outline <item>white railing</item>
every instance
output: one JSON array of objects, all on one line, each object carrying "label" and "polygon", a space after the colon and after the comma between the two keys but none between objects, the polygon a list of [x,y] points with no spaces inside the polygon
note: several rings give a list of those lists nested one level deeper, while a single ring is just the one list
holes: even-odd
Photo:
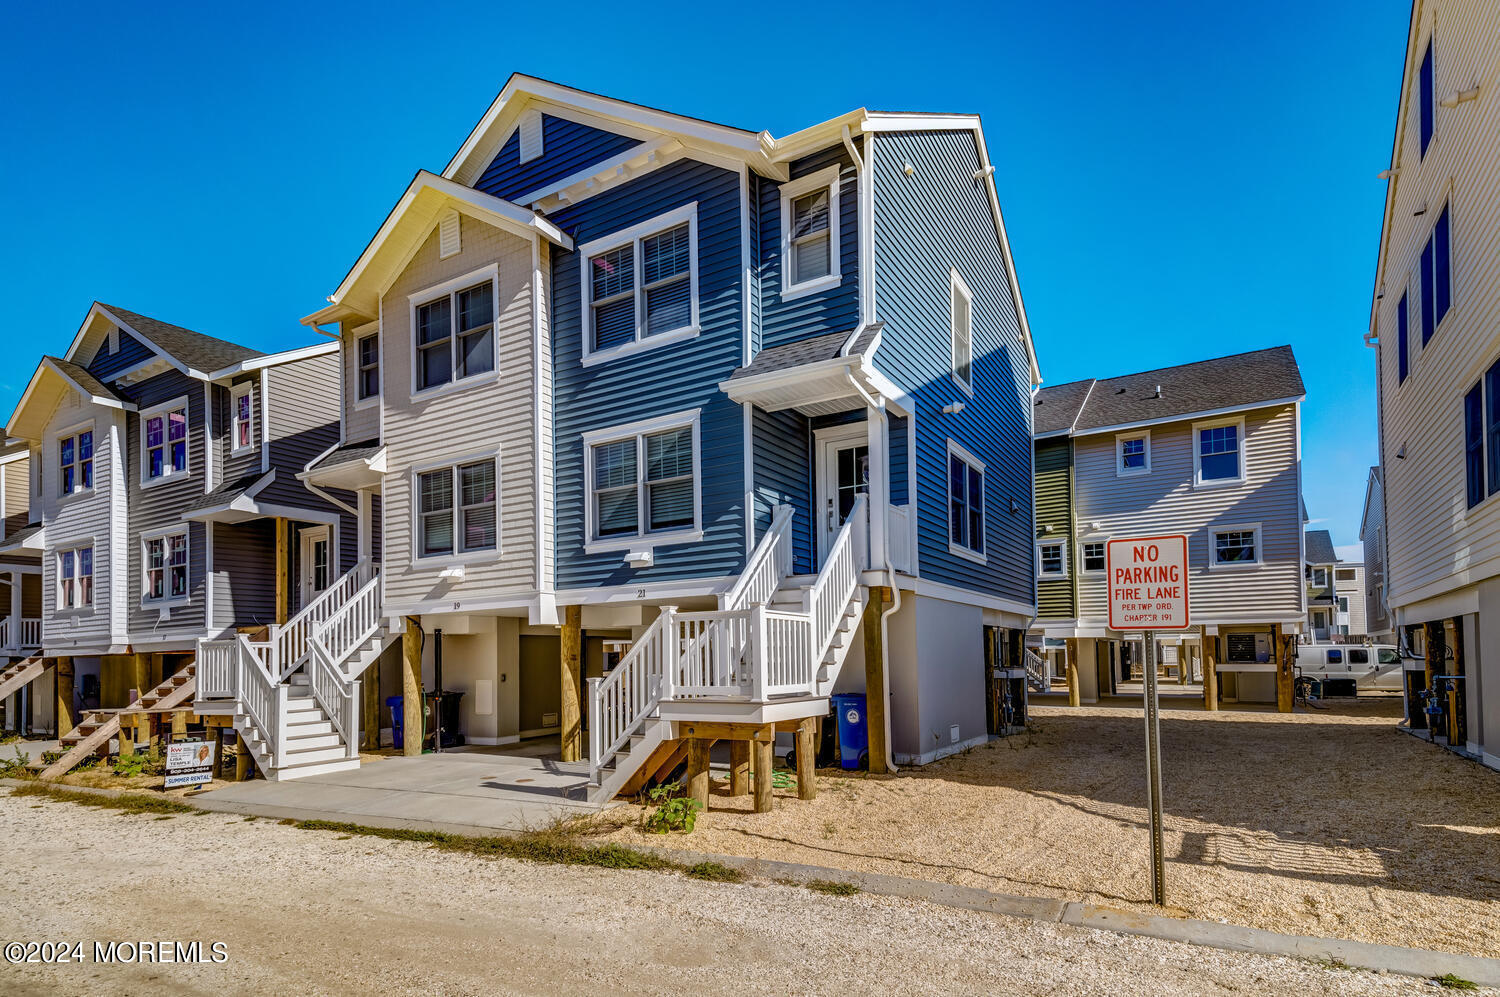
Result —
[{"label": "white railing", "polygon": [[368,641],[380,629],[380,581],[377,572],[318,626],[309,641],[310,646],[316,646],[327,659],[330,666],[348,681],[355,677],[347,673],[345,665],[355,650]]},{"label": "white railing", "polygon": [[0,620],[0,648],[11,649],[17,646],[12,642],[13,624],[13,617],[6,617]]},{"label": "white railing", "polygon": [[755,604],[768,602],[792,570],[793,557],[791,527],[794,510],[790,505],[777,506],[770,526],[748,560],[745,568],[733,587],[720,599],[720,608],[727,610],[744,610]]},{"label": "white railing", "polygon": [[673,641],[668,639],[672,631],[674,608],[667,606],[662,608],[659,616],[634,644],[607,677],[589,679],[589,697],[590,779],[596,779],[599,768],[607,759],[614,756],[655,712],[660,699],[664,664]]},{"label": "white railing", "polygon": [[6,617],[0,620],[0,648],[16,650],[33,650],[42,647],[42,620],[38,618],[20,618],[19,633],[16,629],[16,617]]},{"label": "white railing", "polygon": [[21,630],[21,647],[29,649],[40,648],[42,644],[42,634],[43,622],[41,618],[23,618]]},{"label": "white railing", "polygon": [[233,640],[200,641],[196,657],[197,697],[201,700],[233,698],[235,687],[235,672],[239,651],[238,642]]},{"label": "white railing", "polygon": [[818,576],[808,591],[804,605],[811,618],[814,639],[812,659],[815,663],[822,660],[856,589],[866,560],[868,525],[866,497],[862,495],[857,497],[848,517],[830,547]]},{"label": "white railing", "polygon": [[306,653],[308,641],[321,625],[342,607],[354,594],[367,586],[377,575],[376,567],[368,560],[360,560],[354,567],[339,578],[285,624],[272,626],[270,641],[272,652],[268,663],[282,681],[299,668]]},{"label": "white railing", "polygon": [[244,635],[240,635],[234,642],[236,650],[233,697],[238,707],[255,725],[264,740],[268,768],[273,769],[278,765],[280,746],[285,742],[283,721],[288,690],[286,685],[273,682],[264,670],[263,659]]},{"label": "white railing", "polygon": [[1023,658],[1027,680],[1032,687],[1038,691],[1048,691],[1051,686],[1051,680],[1045,660],[1035,652],[1028,648],[1024,650]]},{"label": "white railing", "polygon": [[673,614],[671,632],[676,635],[677,659],[675,668],[669,667],[665,673],[669,680],[664,686],[663,699],[721,698],[729,697],[761,700],[764,671],[758,665],[752,633],[765,610],[759,606],[748,609]]},{"label": "white railing", "polygon": [[756,667],[765,671],[761,684],[765,696],[785,694],[810,694],[815,692],[819,659],[813,655],[815,633],[812,619],[807,614],[765,611],[756,643]]},{"label": "white railing", "polygon": [[311,691],[343,742],[348,757],[357,757],[359,681],[348,679],[334,662],[320,639],[315,635],[309,642],[310,653],[305,667],[309,675]]}]

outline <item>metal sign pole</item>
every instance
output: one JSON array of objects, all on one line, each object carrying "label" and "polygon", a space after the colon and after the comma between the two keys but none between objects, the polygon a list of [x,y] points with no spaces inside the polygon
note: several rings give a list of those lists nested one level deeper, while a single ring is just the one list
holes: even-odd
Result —
[{"label": "metal sign pole", "polygon": [[1144,656],[1144,711],[1146,735],[1149,822],[1151,838],[1152,888],[1154,904],[1165,905],[1165,873],[1163,849],[1163,827],[1158,688],[1155,637],[1154,631],[1146,630],[1143,634]]}]

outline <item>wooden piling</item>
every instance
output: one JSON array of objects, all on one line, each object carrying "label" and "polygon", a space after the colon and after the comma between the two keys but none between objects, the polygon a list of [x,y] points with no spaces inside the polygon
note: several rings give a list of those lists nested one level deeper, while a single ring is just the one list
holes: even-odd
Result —
[{"label": "wooden piling", "polygon": [[[888,692],[885,682],[884,653],[880,621],[885,599],[890,590],[884,587],[871,587],[863,613],[862,624],[866,687],[866,716],[868,736],[869,772],[876,774],[886,774],[885,714],[888,707]],[[760,778],[757,773],[756,782],[757,800],[759,800]]]},{"label": "wooden piling", "polygon": [[253,776],[252,757],[241,733],[237,732],[234,740],[235,746],[235,781],[245,781]]},{"label": "wooden piling", "polygon": [[1203,696],[1205,711],[1215,711],[1219,710],[1217,668],[1217,637],[1205,634],[1202,639],[1203,657]]},{"label": "wooden piling", "polygon": [[753,743],[754,765],[754,813],[769,813],[772,809],[773,770],[774,756],[774,740],[757,740]]},{"label": "wooden piling", "polygon": [[50,659],[50,664],[54,668],[55,718],[56,735],[60,738],[71,732],[75,725],[73,711],[74,693],[74,666],[72,657]]},{"label": "wooden piling", "polygon": [[751,744],[748,740],[732,740],[730,744],[730,788],[729,792],[731,797],[741,797],[749,794],[751,790],[750,774]]},{"label": "wooden piling", "polygon": [[1294,690],[1292,662],[1282,641],[1281,624],[1272,624],[1272,650],[1276,671],[1276,688],[1278,713],[1293,713],[1294,697]]},{"label": "wooden piling", "polygon": [[402,671],[403,707],[403,756],[420,756],[424,738],[422,668],[422,635],[419,617],[409,616],[405,618],[405,629],[402,639],[403,663]]},{"label": "wooden piling", "polygon": [[285,517],[275,517],[275,527],[274,615],[276,624],[284,624],[289,620],[290,606],[290,523]]},{"label": "wooden piling", "polygon": [[561,640],[560,760],[566,762],[578,761],[582,754],[581,699],[582,678],[581,671],[581,605],[565,606]]},{"label": "wooden piling", "polygon": [[815,723],[812,717],[801,721],[796,731],[795,740],[796,774],[799,799],[809,801],[816,798],[815,767],[816,760]]},{"label": "wooden piling", "polygon": [[1065,669],[1068,693],[1068,706],[1078,708],[1081,704],[1081,694],[1077,661],[1078,657],[1077,639],[1068,637],[1065,641]]},{"label": "wooden piling", "polygon": [[[688,796],[699,804],[702,809],[707,809],[709,794],[709,774],[710,748],[714,742],[710,738],[688,738],[687,747],[687,763],[685,781]],[[757,788],[759,783],[759,773],[757,773]]]}]

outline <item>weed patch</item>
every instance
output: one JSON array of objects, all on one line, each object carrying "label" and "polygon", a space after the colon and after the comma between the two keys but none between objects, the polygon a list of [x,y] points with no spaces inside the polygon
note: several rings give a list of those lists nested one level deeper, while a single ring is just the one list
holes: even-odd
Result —
[{"label": "weed patch", "polygon": [[683,795],[684,789],[681,783],[671,783],[649,789],[647,799],[656,808],[642,816],[642,828],[651,833],[665,834],[676,831],[688,833],[694,829],[698,812],[703,807],[698,801]]},{"label": "weed patch", "polygon": [[1446,989],[1465,991],[1474,991],[1478,989],[1477,985],[1473,982],[1450,973],[1433,978],[1433,982]]},{"label": "weed patch", "polygon": [[114,810],[130,814],[161,814],[178,815],[198,812],[196,808],[171,798],[155,797],[132,793],[113,795],[97,794],[65,789],[50,785],[35,782],[13,789],[13,795],[39,797],[91,807]]},{"label": "weed patch", "polygon": [[850,882],[815,879],[808,881],[802,885],[809,890],[827,895],[846,897],[860,893],[859,887]]},{"label": "weed patch", "polygon": [[0,758],[0,778],[28,778],[32,776],[32,772],[28,767],[30,760],[29,754],[22,752],[19,747],[13,749],[13,757],[8,759]]},{"label": "weed patch", "polygon": [[745,880],[745,875],[741,870],[729,867],[717,862],[705,861],[687,867],[684,871],[685,875],[695,879],[718,882],[739,883]]}]

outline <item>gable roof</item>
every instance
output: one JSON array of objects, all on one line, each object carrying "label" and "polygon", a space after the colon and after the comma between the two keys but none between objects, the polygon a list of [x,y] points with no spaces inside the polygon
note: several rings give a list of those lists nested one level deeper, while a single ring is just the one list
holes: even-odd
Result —
[{"label": "gable roof", "polygon": [[1333,546],[1330,532],[1326,530],[1306,530],[1305,535],[1305,561],[1309,564],[1331,564],[1339,561]]},{"label": "gable roof", "polygon": [[91,398],[105,404],[123,408],[134,408],[133,403],[99,380],[85,368],[68,360],[50,356],[43,356],[43,361],[77,389]]},{"label": "gable roof", "polygon": [[117,307],[100,303],[100,307],[122,320],[122,325],[159,351],[197,371],[204,373],[264,355],[261,351],[196,332],[192,330]]},{"label": "gable roof", "polygon": [[1033,430],[1036,437],[1056,435],[1071,431],[1078,416],[1096,381],[1092,378],[1048,387],[1037,391],[1033,403]]},{"label": "gable roof", "polygon": [[1038,393],[1038,412],[1050,403],[1065,411],[1068,398],[1079,383],[1092,383],[1071,428],[1075,434],[1178,420],[1194,416],[1237,411],[1265,405],[1301,401],[1306,391],[1291,346],[1277,347],[1105,379],[1042,388]]}]

